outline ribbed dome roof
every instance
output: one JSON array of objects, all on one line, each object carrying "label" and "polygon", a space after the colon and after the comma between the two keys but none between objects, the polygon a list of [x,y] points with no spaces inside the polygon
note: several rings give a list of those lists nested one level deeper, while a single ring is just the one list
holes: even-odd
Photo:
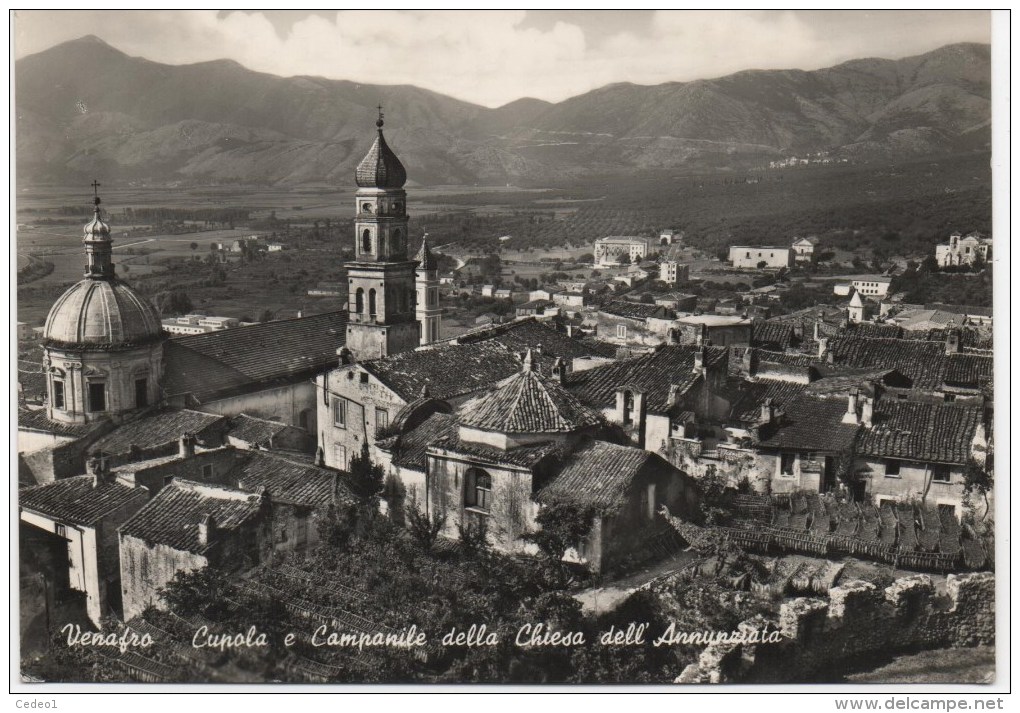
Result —
[{"label": "ribbed dome roof", "polygon": [[99,210],[97,209],[92,220],[84,226],[84,239],[95,238],[102,238],[109,239],[110,235],[110,226],[102,220]]},{"label": "ribbed dome roof", "polygon": [[405,168],[386,142],[380,125],[377,138],[368,153],[358,166],[356,172],[356,182],[359,187],[366,188],[401,188],[405,184],[407,177]]},{"label": "ribbed dome roof", "polygon": [[162,327],[159,313],[146,300],[125,283],[115,279],[103,280],[85,279],[72,286],[55,302],[48,315],[44,329],[44,337],[47,341],[60,344],[105,347],[122,347],[154,341],[162,337]]},{"label": "ribbed dome roof", "polygon": [[569,433],[604,422],[601,415],[584,405],[555,382],[545,379],[533,369],[532,355],[529,351],[522,371],[498,383],[493,390],[467,402],[461,407],[459,422],[462,426],[501,433]]}]

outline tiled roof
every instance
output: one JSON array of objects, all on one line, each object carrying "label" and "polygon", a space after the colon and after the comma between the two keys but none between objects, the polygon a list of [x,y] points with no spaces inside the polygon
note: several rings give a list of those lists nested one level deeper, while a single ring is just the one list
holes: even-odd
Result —
[{"label": "tiled roof", "polygon": [[185,433],[196,434],[219,422],[226,422],[225,416],[188,410],[168,410],[125,423],[101,438],[93,445],[93,449],[112,454],[128,453],[134,445],[143,451],[175,442]]},{"label": "tiled roof", "polygon": [[148,490],[141,488],[136,488],[114,481],[94,486],[93,475],[84,475],[59,480],[19,490],[18,495],[19,507],[68,523],[89,526],[96,524],[107,514],[131,502],[144,503],[148,496]]},{"label": "tiled roof", "polygon": [[668,309],[661,305],[647,304],[625,300],[610,300],[601,305],[600,311],[608,314],[635,319],[647,319],[652,317],[663,318],[668,318],[671,313]]},{"label": "tiled roof", "polygon": [[536,350],[541,346],[541,358],[542,372],[546,373],[553,360],[558,357],[568,361],[578,357],[605,355],[603,351],[583,340],[570,337],[545,323],[540,322],[532,318],[519,320],[508,324],[496,326],[457,336],[457,343],[464,344],[485,341],[494,341],[504,345],[507,349],[522,354],[529,349]]},{"label": "tiled roof", "polygon": [[327,506],[333,501],[333,492],[335,487],[339,501],[353,504],[358,500],[350,491],[339,473],[307,463],[303,463],[262,451],[250,451],[247,458],[240,467],[232,473],[239,489],[252,492],[263,486],[268,491],[271,500],[314,507]]},{"label": "tiled roof", "polygon": [[752,324],[751,339],[751,346],[781,352],[791,347],[794,342],[794,328],[792,324],[758,320],[754,320]]},{"label": "tiled roof", "polygon": [[877,382],[887,386],[906,387],[909,383],[904,376],[894,369],[858,369],[826,376],[806,386],[805,393],[819,396],[848,394],[851,389],[858,388],[870,382]]},{"label": "tiled roof", "polygon": [[851,323],[840,329],[840,336],[848,336],[874,338],[902,338],[904,330],[900,326],[893,324],[882,324],[867,322],[862,322],[858,323]]},{"label": "tiled roof", "polygon": [[436,398],[446,399],[484,388],[520,370],[522,361],[516,354],[494,340],[464,345],[444,345],[439,347],[401,353],[385,358],[361,362],[361,366],[408,402],[418,397],[423,387],[427,385],[431,395]]},{"label": "tiled roof", "polygon": [[473,442],[464,441],[455,433],[437,438],[430,444],[427,450],[439,449],[453,452],[481,462],[499,465],[505,464],[527,468],[531,468],[550,455],[563,453],[565,448],[562,444],[549,442],[519,447],[507,450]]},{"label": "tiled roof", "polygon": [[806,451],[848,451],[853,443],[858,429],[857,425],[842,423],[842,418],[847,409],[847,401],[840,399],[824,400],[802,395],[786,405],[783,417],[778,425],[769,429],[770,435],[762,440],[761,445],[768,448],[790,449]]},{"label": "tiled roof", "polygon": [[271,438],[290,427],[280,422],[252,417],[245,414],[241,414],[231,420],[230,428],[226,435],[231,436],[247,443],[268,443]]},{"label": "tiled roof", "polygon": [[936,310],[974,317],[993,317],[993,312],[991,307],[982,307],[970,305],[954,305],[942,303],[929,303],[924,305],[924,309],[929,309]]},{"label": "tiled roof", "polygon": [[[955,327],[956,331],[959,336],[961,346],[966,348],[991,349],[993,345],[992,333],[989,328],[982,329],[970,327]],[[931,328],[929,329],[909,329],[904,333],[903,338],[908,339],[941,342],[946,343],[949,329],[945,328]]]},{"label": "tiled roof", "polygon": [[[696,352],[702,348],[692,345],[673,345],[663,347],[652,353],[631,359],[614,362],[587,370],[568,374],[566,388],[584,402],[600,408],[610,408],[616,404],[616,392],[625,385],[644,391],[649,412],[661,412],[665,409],[671,385],[689,386],[690,380],[696,376],[693,371]],[[706,347],[706,368],[717,368],[726,364],[728,350],[723,347]]]},{"label": "tiled roof", "polygon": [[962,464],[968,461],[975,432],[982,419],[982,407],[961,404],[931,403],[879,399],[875,407],[872,426],[862,428],[857,445],[857,452],[861,455],[933,462]]},{"label": "tiled roof", "polygon": [[423,270],[430,271],[438,269],[438,261],[428,244],[428,238],[427,234],[423,238],[422,243],[415,259],[418,263],[418,269]]},{"label": "tiled roof", "polygon": [[956,353],[948,356],[944,378],[944,382],[948,385],[959,386],[980,386],[983,382],[992,380],[994,358],[990,355],[983,355],[968,353]]},{"label": "tiled roof", "polygon": [[83,436],[100,427],[97,423],[84,424],[60,422],[48,419],[46,409],[31,409],[18,407],[18,429],[29,429],[72,438],[77,438]]},{"label": "tiled roof", "polygon": [[324,370],[338,364],[337,350],[345,344],[347,312],[332,312],[308,317],[268,322],[250,326],[184,336],[167,341],[165,353],[166,373],[163,386],[168,395],[191,393],[201,401],[208,401],[218,396],[261,383],[292,379]]},{"label": "tiled roof", "polygon": [[377,444],[381,448],[390,451],[393,457],[393,463],[398,466],[424,472],[427,466],[426,451],[431,444],[441,438],[456,435],[458,429],[456,416],[451,414],[435,413],[411,431],[388,439]]},{"label": "tiled roof", "polygon": [[587,443],[572,453],[561,469],[536,495],[536,500],[541,504],[568,503],[591,506],[605,510],[615,509],[623,502],[627,490],[636,475],[654,455],[648,451],[632,447],[616,445],[596,440]]},{"label": "tiled roof", "polygon": [[543,299],[536,299],[517,305],[516,310],[527,309],[535,309],[553,306],[555,303],[549,300]]},{"label": "tiled roof", "polygon": [[545,379],[531,369],[530,356],[525,361],[525,370],[513,375],[497,384],[493,389],[466,402],[459,410],[460,423],[468,427],[501,433],[569,433],[602,423],[601,416],[580,402],[555,382]]},{"label": "tiled roof", "polygon": [[213,515],[216,530],[230,530],[242,525],[260,514],[261,496],[236,489],[199,483],[175,478],[118,530],[122,536],[131,536],[141,539],[150,544],[162,544],[174,549],[203,554],[215,545],[215,539],[205,546],[199,542],[198,525],[206,515]]},{"label": "tiled roof", "polygon": [[[991,358],[977,355],[946,355],[944,343],[902,339],[842,337],[830,340],[830,350],[835,366],[862,368],[882,368],[895,369],[912,380],[914,389],[935,390],[940,388],[946,378],[952,360],[961,356],[967,357],[953,369],[953,378],[982,378],[982,374],[991,374]],[[980,386],[979,382],[973,382],[975,386]]]},{"label": "tiled roof", "polygon": [[754,423],[760,418],[762,405],[770,398],[777,409],[781,409],[805,390],[808,384],[779,380],[765,379],[750,381],[742,379],[730,379],[727,385],[727,392],[731,405],[729,416],[731,420],[743,423]]}]

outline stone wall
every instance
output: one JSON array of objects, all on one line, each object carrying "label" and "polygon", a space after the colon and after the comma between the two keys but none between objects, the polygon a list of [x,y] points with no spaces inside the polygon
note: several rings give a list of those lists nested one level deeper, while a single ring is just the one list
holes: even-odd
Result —
[{"label": "stone wall", "polygon": [[948,576],[946,595],[938,595],[929,575],[916,575],[899,579],[884,590],[878,590],[873,584],[856,580],[830,590],[828,599],[799,598],[783,603],[777,622],[758,617],[739,624],[739,632],[778,631],[783,635],[778,643],[752,643],[730,642],[709,644],[697,662],[687,667],[676,681],[680,683],[767,683],[801,682],[827,678],[827,673],[840,670],[850,661],[871,655],[936,648],[993,645],[995,640],[994,575],[988,572]]}]

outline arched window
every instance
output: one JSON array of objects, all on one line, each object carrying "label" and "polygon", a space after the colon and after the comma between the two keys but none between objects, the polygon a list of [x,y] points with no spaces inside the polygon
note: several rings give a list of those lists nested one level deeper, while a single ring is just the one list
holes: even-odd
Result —
[{"label": "arched window", "polygon": [[396,229],[393,233],[393,238],[392,245],[395,250],[399,250],[401,247],[402,232],[400,229]]},{"label": "arched window", "polygon": [[364,229],[362,236],[362,253],[371,253],[372,251],[371,231],[368,229]]},{"label": "arched window", "polygon": [[364,314],[364,292],[363,288],[358,288],[356,292],[356,303],[355,310],[357,314]]},{"label": "arched window", "polygon": [[376,313],[376,290],[373,288],[369,290],[369,315],[373,317]]},{"label": "arched window", "polygon": [[478,468],[469,468],[465,476],[465,506],[487,511],[491,508],[492,492],[492,481],[490,473]]},{"label": "arched window", "polygon": [[372,203],[366,202],[362,204],[362,212],[370,215],[373,211]]}]

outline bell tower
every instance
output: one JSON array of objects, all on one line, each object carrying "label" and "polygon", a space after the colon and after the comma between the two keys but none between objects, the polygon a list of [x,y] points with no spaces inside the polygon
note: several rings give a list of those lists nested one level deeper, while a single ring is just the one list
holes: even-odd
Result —
[{"label": "bell tower", "polygon": [[417,255],[416,286],[417,292],[416,317],[419,324],[419,339],[422,346],[439,340],[442,310],[439,305],[438,261],[430,249],[427,232],[423,237],[421,248]]},{"label": "bell tower", "polygon": [[347,264],[349,295],[349,313],[346,344],[359,360],[383,357],[415,348],[419,339],[415,308],[415,261],[407,259],[408,218],[406,211],[406,170],[386,142],[383,133],[383,113],[380,105],[377,123],[378,135],[368,153],[357,167],[356,176],[355,260]]}]

